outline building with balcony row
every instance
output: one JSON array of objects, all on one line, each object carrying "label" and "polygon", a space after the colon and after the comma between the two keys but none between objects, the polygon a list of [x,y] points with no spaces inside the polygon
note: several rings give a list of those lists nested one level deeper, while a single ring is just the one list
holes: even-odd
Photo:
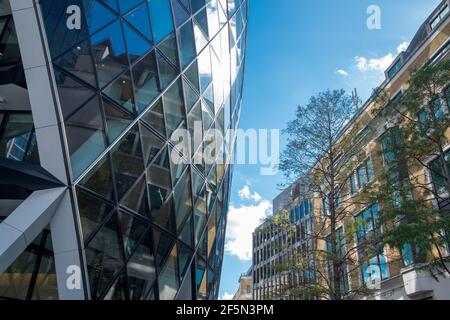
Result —
[{"label": "building with balcony row", "polygon": [[[377,203],[364,203],[362,195],[369,185],[376,183],[377,178],[387,167],[398,152],[388,147],[396,144],[398,124],[395,119],[386,118],[380,111],[380,102],[375,93],[363,105],[342,132],[342,140],[358,127],[351,145],[358,149],[358,153],[347,160],[345,149],[339,161],[339,192],[335,197],[336,207],[346,202],[348,214],[336,226],[337,255],[350,255],[355,265],[341,264],[340,290],[345,299],[392,299],[399,300],[422,299],[450,299],[450,274],[444,271],[436,278],[424,269],[438,254],[446,258],[450,253],[448,245],[439,248],[437,252],[428,252],[419,259],[419,249],[406,245],[402,248],[393,248],[387,245],[375,254],[367,256],[367,252],[357,248],[362,244],[367,243],[383,230],[383,226],[378,225],[378,217],[382,207]],[[273,219],[269,219],[256,229],[253,235],[253,299],[302,299],[299,291],[305,292],[313,284],[318,282],[320,277],[325,275],[326,281],[331,282],[333,271],[329,265],[319,265],[315,252],[330,252],[329,241],[331,226],[326,224],[328,205],[326,199],[315,191],[307,195],[301,190],[305,180],[315,177],[304,177],[282,192],[273,202],[274,213],[284,213],[289,221],[289,226],[282,226]],[[407,91],[412,72],[427,64],[435,64],[449,59],[450,39],[450,1],[443,0],[418,30],[406,51],[399,54],[385,73],[385,80],[375,92],[384,92],[388,94],[386,105],[393,103]],[[423,166],[408,168],[406,176],[396,175],[397,179],[416,179],[439,192],[443,178],[433,170],[438,157],[431,155]],[[439,115],[450,115],[450,86],[441,88],[441,97],[432,102],[438,107]],[[443,214],[448,213],[448,193],[431,200],[433,209]],[[450,136],[447,131],[445,153],[450,161]],[[293,261],[301,261],[301,268],[282,268]],[[350,225],[357,225],[361,222],[353,234],[346,228]],[[418,114],[420,122],[424,114]],[[320,297],[311,295],[311,299]]]}]

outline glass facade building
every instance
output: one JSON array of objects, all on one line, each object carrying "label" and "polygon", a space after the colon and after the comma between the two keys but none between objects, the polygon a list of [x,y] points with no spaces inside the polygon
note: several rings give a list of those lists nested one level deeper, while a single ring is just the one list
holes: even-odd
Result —
[{"label": "glass facade building", "polygon": [[[228,133],[239,125],[244,70],[247,22],[249,0],[32,0],[19,2],[0,0],[0,299],[101,299],[124,300],[217,299],[224,246],[235,137]],[[198,139],[179,144],[180,129]]]}]

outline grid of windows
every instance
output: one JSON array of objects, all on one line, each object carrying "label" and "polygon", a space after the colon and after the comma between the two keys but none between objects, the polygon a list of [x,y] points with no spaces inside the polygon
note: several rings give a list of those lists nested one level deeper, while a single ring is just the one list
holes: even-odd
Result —
[{"label": "grid of windows", "polygon": [[387,261],[385,254],[378,252],[374,253],[370,250],[371,246],[370,244],[372,240],[376,238],[380,232],[380,228],[378,220],[378,205],[375,204],[359,214],[355,218],[357,229],[358,256],[362,263],[361,272],[363,284],[367,286],[374,285],[389,277],[389,273]]},{"label": "grid of windows", "polygon": [[[232,168],[228,164],[233,142],[216,148],[226,150],[223,160],[211,163],[202,162],[206,146],[217,141],[205,138],[206,129],[217,128],[224,137],[234,117],[239,116],[245,54],[248,0],[73,0],[70,4],[78,5],[83,13],[80,29],[69,30],[66,26],[67,1],[42,0],[40,5],[48,40],[63,117],[73,177],[76,182],[77,202],[85,247],[92,299],[211,299],[217,297],[224,245],[224,234]],[[173,158],[178,150],[171,136],[179,128],[192,130],[196,121],[202,123],[203,142],[191,145],[191,155],[196,164],[177,164]]]}]

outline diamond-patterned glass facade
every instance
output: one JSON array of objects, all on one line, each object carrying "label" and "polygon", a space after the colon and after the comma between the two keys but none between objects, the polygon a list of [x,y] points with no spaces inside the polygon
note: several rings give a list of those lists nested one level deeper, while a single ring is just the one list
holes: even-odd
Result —
[{"label": "diamond-patterned glass facade", "polygon": [[[247,23],[248,0],[40,0],[40,9],[48,43],[65,135],[78,219],[90,293],[92,299],[217,299],[223,255],[225,231],[232,171],[231,159],[234,141],[222,141],[206,133],[209,128],[217,129],[224,138],[230,128],[235,128],[239,120],[243,82]],[[180,127],[197,136],[189,145],[188,155],[184,155],[172,137]],[[68,5],[79,6],[81,14],[79,28],[67,28]],[[204,161],[206,150],[216,144],[215,162]],[[172,160],[177,152],[189,160],[179,164]]]}]

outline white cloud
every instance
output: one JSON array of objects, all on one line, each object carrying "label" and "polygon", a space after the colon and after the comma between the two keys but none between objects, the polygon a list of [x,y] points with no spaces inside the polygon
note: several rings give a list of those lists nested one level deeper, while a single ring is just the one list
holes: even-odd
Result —
[{"label": "white cloud", "polygon": [[397,47],[397,53],[401,54],[399,53],[406,51],[410,43],[406,41],[402,43]]},{"label": "white cloud", "polygon": [[252,232],[259,226],[261,222],[271,214],[272,208],[271,202],[262,198],[256,191],[252,193],[248,184],[237,193],[244,200],[252,200],[255,202],[250,205],[241,205],[240,207],[230,206],[228,214],[228,220],[225,247],[226,252],[237,257],[242,261],[251,261],[252,257]]},{"label": "white cloud", "polygon": [[244,186],[240,191],[239,189],[238,193],[239,197],[243,200],[247,200],[250,199],[250,190],[249,185]]},{"label": "white cloud", "polygon": [[407,49],[410,43],[405,41],[400,44],[397,48],[397,54],[395,55],[390,52],[384,56],[377,58],[373,58],[369,59],[365,57],[357,56],[355,58],[356,66],[358,70],[366,72],[367,71],[375,71],[379,72],[384,73],[385,71],[392,63],[397,56],[399,54]]},{"label": "white cloud", "polygon": [[391,65],[395,58],[395,57],[392,53],[388,53],[388,54],[382,57],[378,58],[366,59],[368,58],[357,56],[355,58],[356,66],[358,70],[363,71],[375,71],[384,72]]},{"label": "white cloud", "polygon": [[253,200],[256,202],[258,202],[262,200],[262,197],[257,192],[253,192],[253,194],[250,190],[250,184],[246,184],[242,189],[238,191],[238,196],[239,196],[241,200]]},{"label": "white cloud", "polygon": [[335,72],[338,74],[342,76],[349,76],[349,73],[346,71],[342,69],[339,69]]},{"label": "white cloud", "polygon": [[224,294],[219,300],[232,300],[234,296],[234,294],[230,294],[226,292]]},{"label": "white cloud", "polygon": [[252,199],[256,202],[258,202],[262,200],[261,194],[260,196],[257,192],[254,192],[251,196]]}]

